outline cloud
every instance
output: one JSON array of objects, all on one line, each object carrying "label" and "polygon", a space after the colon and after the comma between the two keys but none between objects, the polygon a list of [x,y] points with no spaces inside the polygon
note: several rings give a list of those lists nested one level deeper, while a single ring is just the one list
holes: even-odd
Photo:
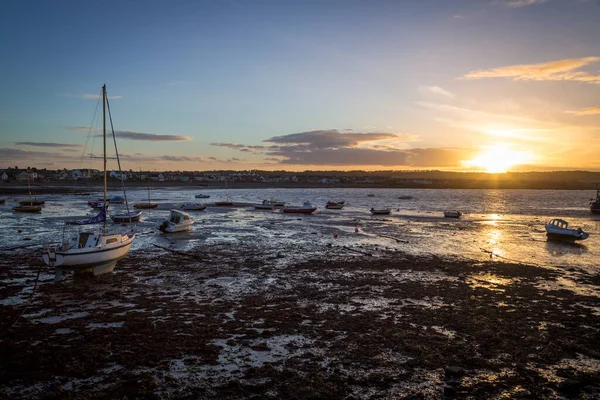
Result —
[{"label": "cloud", "polygon": [[507,78],[517,81],[522,80],[549,81],[574,81],[595,84],[600,84],[600,75],[592,75],[584,71],[576,71],[580,68],[599,61],[600,57],[582,57],[584,58],[566,59],[536,64],[527,64],[507,66],[483,70],[478,70],[470,72],[463,76],[463,79]]},{"label": "cloud", "polygon": [[464,19],[465,17],[465,16],[457,14],[458,15],[453,15],[453,17],[451,18],[458,19]]},{"label": "cloud", "polygon": [[593,115],[600,114],[600,106],[593,106],[595,107],[590,107],[579,110],[571,111],[565,111],[568,113],[573,114],[578,116],[589,115]]},{"label": "cloud", "polygon": [[507,0],[503,3],[507,6],[513,8],[518,8],[531,5],[544,3],[548,0]]},{"label": "cloud", "polygon": [[454,94],[438,86],[423,86],[422,85],[421,90],[427,91],[435,94],[440,95],[453,99],[456,98]]},{"label": "cloud", "polygon": [[191,161],[198,162],[207,162],[208,159],[206,157],[198,156],[190,157],[192,156],[176,156],[165,155],[158,157],[161,160],[176,162],[180,162],[182,161],[187,162]]},{"label": "cloud", "polygon": [[246,145],[230,142],[226,143],[210,143],[210,145],[217,147],[227,148],[237,150],[241,152],[259,152],[267,149],[271,146],[253,145]]},{"label": "cloud", "polygon": [[[189,141],[193,138],[186,136],[175,135],[159,134],[154,134],[137,132],[129,131],[115,131],[116,136],[121,139],[135,140],[138,141],[156,141],[160,142],[171,141]],[[103,137],[100,134],[95,137]]]},{"label": "cloud", "polygon": [[332,130],[318,130],[278,136],[273,137],[263,141],[269,143],[293,145],[298,149],[303,149],[308,150],[322,148],[356,147],[365,142],[374,142],[384,140],[407,141],[412,140],[411,136],[402,134],[373,132],[363,133],[342,133],[334,129]]},{"label": "cloud", "polygon": [[15,142],[15,145],[22,145],[29,146],[44,147],[59,148],[68,149],[79,148],[83,147],[81,145],[69,144],[54,143],[38,142]]}]

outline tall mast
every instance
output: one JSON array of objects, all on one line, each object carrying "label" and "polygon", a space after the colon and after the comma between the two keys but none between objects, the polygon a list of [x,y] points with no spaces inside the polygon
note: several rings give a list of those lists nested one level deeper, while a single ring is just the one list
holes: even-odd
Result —
[{"label": "tall mast", "polygon": [[[106,146],[106,85],[104,84],[102,88],[103,110],[103,156],[104,178],[104,198],[103,205],[105,213],[107,208],[107,197],[106,193],[107,185],[107,169]],[[106,217],[104,220],[104,233],[106,233]]]}]

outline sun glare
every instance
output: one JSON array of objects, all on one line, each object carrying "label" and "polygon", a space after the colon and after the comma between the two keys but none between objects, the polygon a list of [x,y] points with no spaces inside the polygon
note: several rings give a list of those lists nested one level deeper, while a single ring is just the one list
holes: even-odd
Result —
[{"label": "sun glare", "polygon": [[529,158],[526,153],[512,150],[502,146],[495,146],[487,148],[473,160],[466,161],[465,165],[469,167],[481,168],[490,173],[503,173],[513,166],[529,162]]}]

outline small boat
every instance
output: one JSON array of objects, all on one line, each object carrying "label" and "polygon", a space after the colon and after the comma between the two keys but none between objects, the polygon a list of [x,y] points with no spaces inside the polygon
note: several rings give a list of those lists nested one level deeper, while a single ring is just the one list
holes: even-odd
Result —
[{"label": "small boat", "polygon": [[403,200],[408,200],[413,199],[413,196],[407,195],[402,195],[398,197],[398,199]]},{"label": "small boat", "polygon": [[164,220],[158,228],[160,231],[167,233],[181,232],[189,230],[194,223],[188,214],[182,211],[174,209],[170,213],[169,218]]},{"label": "small boat", "polygon": [[545,225],[546,232],[549,239],[563,240],[564,241],[573,242],[579,240],[584,240],[588,238],[589,234],[585,232],[580,228],[570,229],[567,221],[560,219],[553,219]]},{"label": "small boat", "polygon": [[271,199],[272,200],[267,200],[263,201],[263,203],[267,202],[271,204],[273,207],[280,208],[285,206],[285,202],[277,200]]},{"label": "small boat", "polygon": [[375,197],[375,194],[374,193],[371,193],[367,194],[367,197]]},{"label": "small boat", "polygon": [[330,209],[342,209],[344,206],[344,202],[334,202],[328,201],[326,205],[325,204],[325,208]]},{"label": "small boat", "polygon": [[[112,272],[118,261],[127,255],[136,237],[135,233],[131,231],[124,233],[108,233],[106,228],[106,208],[103,207],[101,212],[96,216],[87,220],[66,222],[70,225],[82,225],[103,223],[103,229],[93,232],[85,231],[76,233],[59,244],[51,246],[45,241],[42,253],[43,261],[50,266],[56,268],[55,281],[60,281],[63,271],[90,272],[95,276]],[[106,85],[102,85],[103,122],[104,164],[104,173],[106,177],[106,129],[107,111],[111,122],[110,109],[107,105],[108,99],[106,91]],[[104,184],[104,198],[100,200],[105,203],[107,187],[105,179]],[[118,161],[118,154],[116,147],[116,138],[113,131],[113,137]]]},{"label": "small boat", "polygon": [[258,204],[254,205],[254,208],[258,210],[272,210],[276,207],[269,200],[265,200],[261,203],[263,204]]},{"label": "small boat", "polygon": [[142,214],[142,211],[131,211],[129,212],[121,213],[113,215],[111,215],[111,219],[116,223],[128,223],[139,222],[140,219]]},{"label": "small boat", "polygon": [[[122,204],[125,202],[125,198],[121,196],[113,196],[109,198],[107,198],[107,202],[110,204]],[[98,201],[102,202],[103,200],[104,202],[104,198],[98,198]]]},{"label": "small boat", "polygon": [[21,206],[40,206],[45,204],[45,201],[41,201],[34,200],[30,201],[20,201],[19,204]]},{"label": "small boat", "polygon": [[455,210],[453,211],[443,211],[444,217],[451,218],[460,218],[463,214],[460,212]]},{"label": "small boat", "polygon": [[590,211],[594,214],[600,214],[600,184],[596,184],[596,199],[590,199],[590,205],[589,203]]},{"label": "small boat", "polygon": [[101,201],[88,201],[88,203],[87,204],[94,209],[103,209],[104,207],[104,203]]},{"label": "small boat", "polygon": [[133,206],[134,208],[139,209],[152,209],[158,207],[158,204],[156,203],[152,203],[150,199],[150,188],[148,185],[148,202],[146,203],[135,203]]},{"label": "small boat", "polygon": [[318,208],[314,206],[308,201],[305,201],[301,207],[290,206],[286,206],[281,209],[283,213],[302,213],[309,214],[313,212]]},{"label": "small boat", "polygon": [[372,214],[377,215],[387,215],[391,214],[391,210],[386,208],[384,209],[377,209],[371,208],[370,211]]},{"label": "small boat", "polygon": [[0,204],[4,204],[5,203],[5,199],[0,199]]},{"label": "small boat", "polygon": [[40,206],[36,206],[25,205],[21,206],[16,206],[12,208],[13,211],[20,212],[28,212],[32,213],[37,212],[41,212],[41,208]]},{"label": "small boat", "polygon": [[233,202],[227,201],[219,201],[214,203],[216,207],[217,206],[233,206]]},{"label": "small boat", "polygon": [[195,198],[210,198],[210,195],[206,194],[201,194],[203,193],[195,195]]},{"label": "small boat", "polygon": [[182,204],[180,208],[181,210],[190,211],[200,211],[205,210],[207,206],[205,204],[194,202],[196,203],[186,203]]}]

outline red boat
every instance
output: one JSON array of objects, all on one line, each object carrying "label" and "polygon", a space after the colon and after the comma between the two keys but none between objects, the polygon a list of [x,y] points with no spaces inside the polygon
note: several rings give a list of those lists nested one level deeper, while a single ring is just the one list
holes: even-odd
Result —
[{"label": "red boat", "polygon": [[314,206],[308,201],[305,201],[301,207],[288,206],[281,208],[282,212],[287,213],[304,213],[308,214],[313,212],[318,208]]}]

